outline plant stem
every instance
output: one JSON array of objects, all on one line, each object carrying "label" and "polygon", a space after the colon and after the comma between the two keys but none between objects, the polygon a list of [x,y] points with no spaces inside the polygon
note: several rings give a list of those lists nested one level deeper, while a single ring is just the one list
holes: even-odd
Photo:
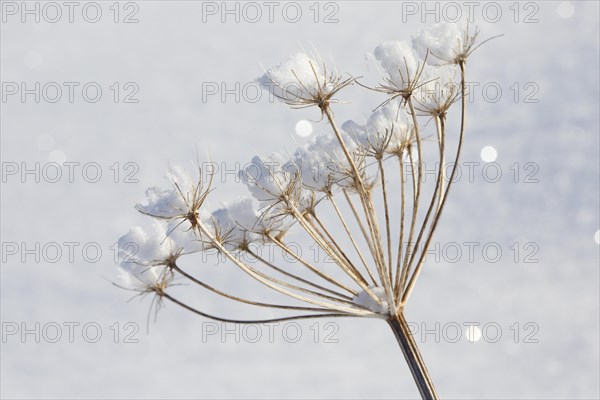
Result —
[{"label": "plant stem", "polygon": [[465,93],[466,89],[465,78],[465,72],[466,66],[464,61],[459,63],[459,65],[461,72],[461,116],[459,140],[456,153],[454,165],[444,193],[441,198],[441,202],[436,213],[431,225],[429,233],[424,245],[423,250],[412,275],[402,296],[401,305],[405,304],[415,284],[418,277],[428,248],[438,223],[447,199],[447,195],[453,183],[461,153],[462,147],[464,140],[466,116],[466,97]]},{"label": "plant stem", "polygon": [[409,327],[401,310],[395,316],[391,317],[387,321],[395,335],[403,353],[413,377],[421,395],[422,399],[438,399],[433,383],[418,349],[418,347],[412,335]]}]

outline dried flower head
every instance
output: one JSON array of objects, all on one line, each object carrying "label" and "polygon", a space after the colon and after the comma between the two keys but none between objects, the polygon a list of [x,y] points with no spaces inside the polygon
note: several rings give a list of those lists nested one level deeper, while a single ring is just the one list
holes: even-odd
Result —
[{"label": "dried flower head", "polygon": [[[198,315],[222,322],[261,323],[310,318],[362,317],[383,319],[389,324],[402,348],[413,376],[423,397],[435,399],[437,395],[404,316],[404,309],[425,263],[425,258],[443,211],[454,179],[464,140],[466,115],[465,90],[466,59],[480,46],[476,44],[478,30],[472,35],[450,24],[437,24],[419,32],[411,41],[388,41],[377,47],[374,53],[385,73],[384,84],[374,89],[387,97],[364,122],[347,121],[339,128],[331,108],[335,96],[340,90],[354,82],[354,78],[343,79],[303,53],[296,54],[267,72],[257,81],[275,97],[294,108],[318,106],[328,126],[325,131],[291,153],[289,159],[275,153],[268,157],[255,156],[238,175],[252,195],[226,203],[211,212],[205,210],[211,182],[205,187],[201,179],[193,180],[179,167],[171,168],[167,175],[172,184],[168,189],[151,188],[146,191],[147,204],[135,206],[141,213],[156,218],[150,232],[136,227],[118,241],[122,267],[129,275],[129,287],[141,294],[154,294],[158,306],[166,299]],[[180,257],[214,249],[246,277],[284,301],[273,303],[238,296],[204,282],[201,270],[190,273],[177,264]],[[236,302],[296,314],[262,320],[240,320],[209,314],[174,297],[169,290],[176,275],[218,296]],[[291,229],[325,254],[330,262],[326,266],[297,252],[285,236]],[[432,153],[438,166],[434,185],[423,179],[424,157]],[[264,257],[254,247],[267,244],[281,251],[285,261],[293,260],[296,265]],[[448,130],[449,109],[460,103],[460,117],[457,132]],[[391,181],[387,166],[392,161],[400,171],[398,182]],[[423,152],[428,137],[438,142],[434,152]],[[452,173],[446,178],[446,158],[453,161]],[[446,146],[446,138],[451,135],[459,146]],[[325,203],[333,220],[323,213]],[[432,129],[436,132],[425,136],[424,129]],[[240,256],[251,255],[252,263]],[[405,160],[413,164],[405,170]]]},{"label": "dried flower head", "polygon": [[490,40],[499,36],[492,37],[480,43],[478,41],[479,29],[476,28],[473,33],[469,33],[469,26],[462,30],[455,24],[445,22],[441,22],[421,29],[412,39],[414,50],[422,57],[428,53],[432,56],[427,59],[429,64],[433,65],[456,64],[454,65],[464,64],[470,55],[474,52],[482,45]]},{"label": "dried flower head", "polygon": [[381,159],[387,154],[403,154],[406,149],[413,143],[415,139],[413,134],[412,123],[401,101],[394,99],[384,106],[374,111],[369,117],[366,122],[361,124],[351,120],[347,121],[342,125],[342,129],[360,145],[366,155],[373,157],[377,159]]},{"label": "dried flower head", "polygon": [[207,188],[205,188],[201,178],[202,174],[198,169],[198,181],[193,181],[187,173],[180,167],[176,166],[170,168],[167,174],[167,178],[172,182],[172,187],[168,189],[162,189],[155,187],[147,189],[146,194],[148,205],[137,204],[136,209],[142,213],[155,218],[173,221],[179,221],[179,224],[189,223],[189,229],[194,230],[198,225],[200,221],[200,214],[201,208],[210,190],[210,181]]},{"label": "dried flower head", "polygon": [[384,78],[384,83],[374,90],[389,94],[391,100],[399,96],[406,101],[421,84],[421,77],[424,65],[427,57],[420,59],[407,41],[390,41],[384,43],[376,48],[374,54],[376,59],[379,60],[384,70],[388,74]]},{"label": "dried flower head", "polygon": [[[312,140],[298,148],[291,157],[291,162],[295,164],[299,168],[303,186],[309,190],[327,194],[331,194],[336,191],[345,184],[343,180],[347,178],[341,171],[350,169],[336,137],[330,134],[321,134],[312,138]],[[358,150],[358,146],[355,140],[344,132],[341,135],[346,146],[351,153]]]},{"label": "dried flower head", "polygon": [[457,69],[455,65],[448,64],[440,66],[429,66],[425,69],[426,83],[421,86],[417,91],[414,98],[416,104],[415,109],[425,115],[445,117],[452,104],[459,100],[461,91],[460,84],[456,82]]},{"label": "dried flower head", "polygon": [[332,71],[328,71],[326,65],[314,60],[304,53],[297,53],[278,65],[268,70],[264,75],[257,79],[261,86],[282,102],[294,108],[303,108],[315,106],[322,110],[329,106],[334,96],[343,88],[353,83],[355,79],[351,77],[344,79]]}]

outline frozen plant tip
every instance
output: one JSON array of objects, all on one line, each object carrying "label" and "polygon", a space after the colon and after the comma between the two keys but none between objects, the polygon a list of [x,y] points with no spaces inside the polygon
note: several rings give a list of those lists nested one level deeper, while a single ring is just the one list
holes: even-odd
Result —
[{"label": "frozen plant tip", "polygon": [[303,108],[316,106],[322,109],[328,107],[333,98],[340,90],[353,83],[355,79],[351,77],[344,79],[333,71],[328,71],[325,64],[317,62],[304,53],[297,53],[279,65],[270,69],[263,75],[257,81],[276,98],[294,108]]},{"label": "frozen plant tip", "polygon": [[[154,219],[150,229],[134,228],[119,240],[122,271],[127,273],[123,286],[144,294],[153,293],[158,304],[166,300],[198,315],[218,321],[246,324],[312,318],[365,317],[386,320],[394,333],[422,397],[428,399],[438,398],[431,378],[404,316],[408,301],[425,263],[425,256],[439,222],[455,177],[466,130],[465,74],[467,60],[481,44],[476,42],[478,31],[472,35],[451,24],[437,24],[420,31],[411,41],[389,41],[377,47],[374,55],[381,65],[384,82],[373,88],[386,96],[365,121],[347,121],[339,127],[331,108],[337,94],[353,82],[355,78],[342,79],[323,63],[300,52],[268,71],[257,81],[276,98],[293,108],[317,107],[320,112],[323,131],[289,155],[255,156],[239,175],[250,194],[211,210],[208,203],[212,180],[191,177],[182,168],[172,167],[167,174],[168,188],[148,188],[146,204],[135,206],[141,213]],[[205,292],[207,305],[217,298],[280,312],[282,316],[266,319],[240,319],[211,314],[181,300],[170,288],[175,278]],[[243,277],[263,288],[266,298],[247,298],[208,283],[202,265],[193,266],[193,256],[203,252],[216,253],[232,267],[218,272],[237,273],[235,283]],[[300,236],[325,254],[330,261],[325,269],[320,261],[306,258],[289,239],[290,235]],[[434,183],[426,190],[423,174],[425,153],[439,165]],[[447,132],[450,115],[459,115],[458,132]],[[265,256],[267,246],[281,252],[281,259]],[[454,162],[450,176],[446,177],[445,160]],[[447,145],[447,135],[452,135],[453,148]],[[457,104],[459,111],[450,114]]]}]

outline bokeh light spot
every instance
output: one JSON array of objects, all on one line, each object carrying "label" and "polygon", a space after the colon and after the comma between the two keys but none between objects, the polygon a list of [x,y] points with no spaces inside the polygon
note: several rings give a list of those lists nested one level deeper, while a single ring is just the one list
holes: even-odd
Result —
[{"label": "bokeh light spot", "polygon": [[494,162],[497,158],[497,150],[492,146],[486,146],[482,148],[480,155],[482,160],[487,163],[492,162]]},{"label": "bokeh light spot", "polygon": [[482,333],[480,328],[474,325],[469,325],[466,330],[465,333],[466,338],[472,343],[476,342],[480,340],[482,336]]},{"label": "bokeh light spot", "polygon": [[309,121],[305,120],[301,120],[296,123],[295,128],[296,134],[301,137],[307,137],[311,135],[313,130],[312,124]]},{"label": "bokeh light spot", "polygon": [[63,164],[66,160],[66,154],[61,150],[56,149],[50,152],[48,156],[48,160],[51,162],[56,162],[54,163]]},{"label": "bokeh light spot", "polygon": [[563,1],[558,5],[557,12],[559,16],[560,17],[566,19],[571,18],[574,14],[574,8],[573,4],[569,1]]}]

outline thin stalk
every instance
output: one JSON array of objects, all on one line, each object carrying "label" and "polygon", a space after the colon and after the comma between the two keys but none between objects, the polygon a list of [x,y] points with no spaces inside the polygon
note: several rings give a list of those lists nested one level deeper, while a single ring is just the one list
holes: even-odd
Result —
[{"label": "thin stalk", "polygon": [[333,206],[339,219],[343,226],[358,255],[370,278],[373,284],[376,285],[376,282],[372,273],[363,255],[354,238],[354,236],[351,232],[341,212],[338,207],[336,201],[332,195],[328,197],[328,198]]},{"label": "thin stalk", "polygon": [[351,295],[355,296],[357,293],[328,275],[321,271],[317,268],[311,264],[307,262],[295,253],[286,245],[282,242],[276,238],[269,234],[267,234],[266,237],[287,253],[306,267],[311,271],[327,281],[350,293]]},{"label": "thin stalk", "polygon": [[338,140],[346,158],[351,168],[354,179],[357,184],[357,188],[362,195],[366,190],[362,181],[360,174],[356,165],[345,144],[333,117],[332,112],[329,106],[322,107],[322,112],[324,113]]},{"label": "thin stalk", "polygon": [[285,309],[301,311],[318,311],[331,312],[327,309],[321,308],[306,307],[302,307],[259,302],[238,297],[221,291],[203,282],[191,275],[186,272],[177,266],[172,266],[172,269],[191,281],[212,292],[216,294],[224,297],[238,302],[261,307],[266,307],[280,309]]},{"label": "thin stalk", "polygon": [[[424,233],[437,200],[438,202],[438,206],[435,214],[436,216],[441,204],[443,183],[443,175],[445,159],[444,155],[445,149],[445,126],[444,117],[436,116],[435,118],[437,134],[438,135],[439,145],[440,161],[438,169],[438,173],[436,181],[436,185],[426,214],[416,239],[406,270],[408,272],[413,263],[415,258]],[[405,280],[404,279],[400,288],[404,289]],[[421,253],[424,254],[427,248],[424,248]]]},{"label": "thin stalk", "polygon": [[440,164],[444,167],[440,169],[441,178],[440,181],[440,186],[438,204],[438,212],[442,200],[444,191],[445,171],[446,171],[445,164],[445,116],[435,118],[437,123],[438,136],[440,151]]},{"label": "thin stalk", "polygon": [[447,195],[452,185],[456,172],[464,139],[465,126],[466,120],[466,108],[465,85],[465,74],[466,66],[464,61],[459,63],[461,71],[461,122],[459,139],[455,161],[446,190],[442,198],[441,204],[432,224],[427,241],[426,239],[424,250],[402,297],[401,304],[404,304],[408,298],[415,284],[423,264],[424,254],[430,243],[433,234],[436,228],[447,199]]},{"label": "thin stalk", "polygon": [[[421,194],[422,167],[423,161],[421,150],[421,136],[419,132],[419,127],[415,110],[412,103],[412,99],[409,97],[407,101],[409,106],[413,121],[417,143],[418,171],[418,178],[415,185],[414,162],[412,156],[412,152],[408,151],[408,156],[410,160],[413,180],[413,189],[414,195],[413,212],[410,224],[410,229],[408,235],[408,240],[404,257],[404,263],[402,267],[402,276],[407,277],[410,269],[409,256],[417,250],[416,245],[412,247],[412,251],[409,251],[415,231],[415,225],[417,221],[417,215],[419,208],[419,201]],[[404,288],[404,282],[401,278],[400,288]]]},{"label": "thin stalk", "polygon": [[348,193],[344,189],[344,194],[347,201],[360,228],[361,232],[367,243],[370,252],[376,264],[377,260],[371,239],[368,235],[365,228],[361,218]]},{"label": "thin stalk", "polygon": [[183,308],[193,313],[218,322],[242,324],[261,324],[305,319],[316,318],[348,317],[355,316],[352,314],[337,313],[319,314],[312,314],[270,319],[258,320],[240,320],[223,318],[213,315],[204,312],[194,308],[164,292],[156,293],[161,299],[165,298]]},{"label": "thin stalk", "polygon": [[403,160],[401,156],[397,159],[399,160],[399,165],[401,181],[401,202],[400,225],[400,231],[398,249],[396,272],[395,292],[395,296],[398,297],[400,292],[401,271],[403,247],[404,233],[405,211],[405,188],[404,169]]},{"label": "thin stalk", "polygon": [[286,271],[278,267],[257,254],[251,250],[247,249],[246,252],[267,266],[280,273],[293,279],[311,286],[347,300],[351,302],[352,298],[336,291],[317,284]]},{"label": "thin stalk", "polygon": [[387,244],[388,256],[388,271],[390,283],[393,282],[392,263],[391,231],[389,211],[388,202],[387,192],[386,188],[384,167],[383,166],[383,161],[379,157],[378,162],[379,169],[381,173],[382,192],[384,205],[384,209],[386,229]]},{"label": "thin stalk", "polygon": [[342,249],[333,236],[330,232],[322,222],[315,214],[311,214],[311,216],[317,223],[327,237],[334,246],[341,256],[347,261],[348,265],[357,277],[366,285],[368,285],[367,281],[357,268],[354,265],[346,254]]},{"label": "thin stalk", "polygon": [[409,162],[411,166],[411,175],[413,194],[413,201],[416,202],[416,177],[414,169],[414,160],[412,150],[411,148],[408,152]]},{"label": "thin stalk", "polygon": [[373,315],[374,313],[366,310],[362,310],[355,307],[345,307],[335,305],[296,294],[271,282],[246,264],[238,259],[218,241],[214,237],[204,226],[201,222],[197,226],[199,233],[205,235],[213,243],[215,247],[244,272],[259,282],[273,290],[288,296],[307,303],[327,308],[333,311],[344,312],[356,315]]},{"label": "thin stalk", "polygon": [[[410,239],[406,245],[404,262],[402,266],[401,279],[398,287],[398,291],[397,295],[400,296],[400,288],[404,288],[406,280],[408,279],[409,268],[410,264],[406,262],[407,258],[410,254]],[[413,191],[413,201],[417,202],[416,201],[416,181],[414,167],[414,161],[412,156],[412,152],[409,148],[408,154],[409,160],[411,167],[412,187]]]},{"label": "thin stalk", "polygon": [[394,333],[400,347],[416,384],[421,395],[422,399],[433,400],[437,400],[438,396],[436,392],[431,378],[414,339],[402,312],[400,312],[386,320]]},{"label": "thin stalk", "polygon": [[327,119],[335,134],[349,163],[361,200],[373,241],[374,250],[376,250],[374,256],[379,267],[380,278],[386,289],[391,295],[391,282],[386,283],[387,280],[385,276],[384,265],[385,265],[383,253],[380,244],[379,232],[377,226],[377,220],[372,203],[363,182],[357,167],[345,144],[333,117],[330,107],[328,105],[322,108],[322,112],[326,115]]},{"label": "thin stalk", "polygon": [[250,271],[259,276],[273,283],[292,290],[296,290],[303,293],[313,295],[325,299],[337,302],[344,303],[354,306],[355,304],[350,301],[344,300],[334,297],[315,291],[299,286],[293,284],[273,277],[246,264],[246,268]]},{"label": "thin stalk", "polygon": [[388,285],[386,284],[387,280],[387,275],[385,272],[385,262],[383,254],[383,250],[381,248],[381,240],[378,233],[378,229],[370,217],[371,210],[366,202],[367,201],[361,201],[362,208],[367,220],[367,225],[369,229],[370,234],[373,245],[373,256],[375,263],[377,272],[380,280],[385,289]]},{"label": "thin stalk", "polygon": [[337,265],[341,267],[355,282],[359,283],[358,278],[347,272],[350,268],[346,261],[340,258],[340,256],[323,235],[311,222],[311,221],[296,209],[294,208],[294,214],[293,215],[306,232],[314,241],[317,245],[329,255],[330,255]]},{"label": "thin stalk", "polygon": [[413,188],[416,192],[414,196],[413,210],[409,233],[406,253],[405,255],[403,269],[407,270],[409,269],[408,256],[416,251],[416,247],[412,245],[412,251],[409,251],[412,241],[414,233],[418,211],[422,179],[422,155],[420,133],[416,114],[412,103],[412,99],[409,97],[407,101],[412,117],[417,145],[418,159],[418,178],[416,182],[416,189],[413,184]]},{"label": "thin stalk", "polygon": [[396,299],[394,298],[392,282],[390,278],[389,274],[386,270],[386,266],[384,252],[379,228],[375,211],[370,195],[369,196],[367,204],[363,203],[363,207],[365,207],[365,214],[373,216],[374,220],[371,222],[368,218],[367,220],[372,233],[378,258],[376,258],[376,262],[377,270],[385,292],[390,309],[396,309]]},{"label": "thin stalk", "polygon": [[[374,213],[373,209],[368,205],[371,200],[370,197],[366,200],[361,197],[361,205],[367,221],[367,226],[369,229],[371,247],[369,249],[371,252],[378,276],[382,286],[387,289],[388,286],[387,281],[387,275],[385,272],[385,258],[383,254],[383,250],[381,248],[381,238],[379,234],[379,229],[376,223],[376,217],[374,221],[371,217]],[[359,220],[358,216],[355,217]]]},{"label": "thin stalk", "polygon": [[[331,247],[321,235],[310,223],[307,218],[292,205],[292,210],[296,219],[321,248],[330,254],[338,266],[366,292],[372,299],[378,303],[382,301],[372,291],[365,282],[361,281],[352,270],[339,256]],[[358,293],[353,290],[353,294],[355,295]]]},{"label": "thin stalk", "polygon": [[387,273],[386,272],[386,265],[384,251],[380,233],[380,230],[378,221],[371,195],[367,194],[366,208],[365,213],[371,217],[371,218],[367,220],[372,231],[373,238],[375,245],[376,250],[379,257],[379,264],[381,269],[382,281],[386,290],[386,292],[391,293],[392,291],[391,282]]}]

